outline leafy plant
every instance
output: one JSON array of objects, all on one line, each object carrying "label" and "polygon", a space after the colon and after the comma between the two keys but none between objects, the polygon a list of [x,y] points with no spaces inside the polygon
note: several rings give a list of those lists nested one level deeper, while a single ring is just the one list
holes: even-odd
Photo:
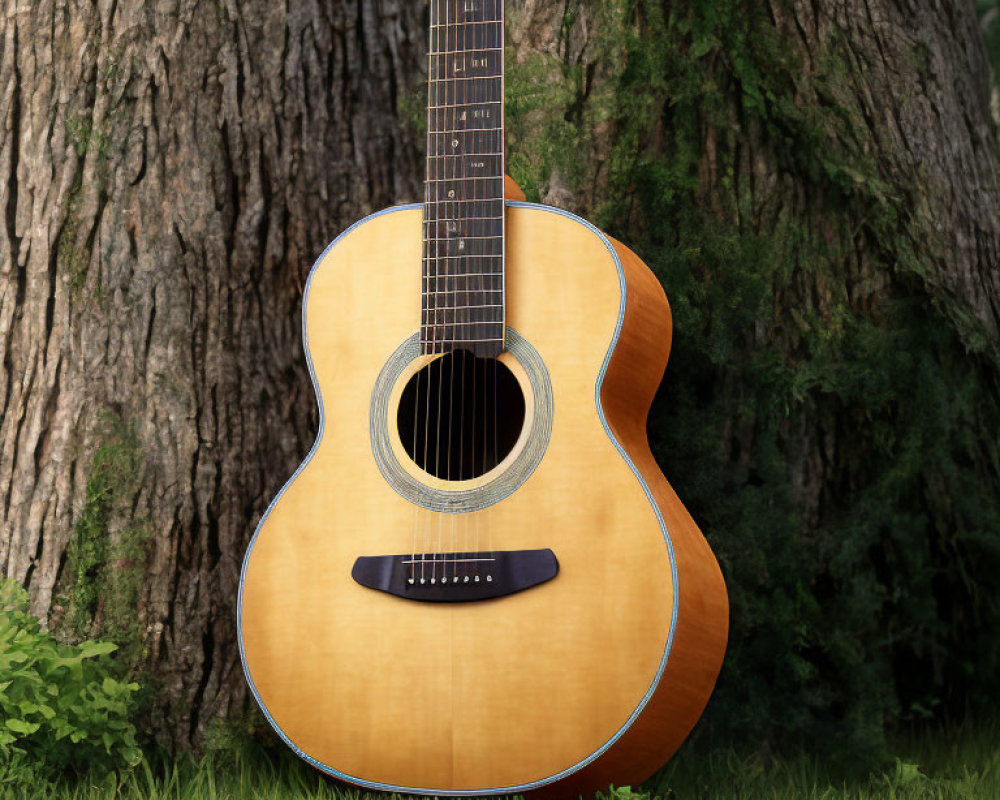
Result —
[{"label": "leafy plant", "polygon": [[28,593],[14,581],[0,581],[0,760],[6,772],[19,771],[29,763],[45,772],[103,770],[136,765],[142,756],[136,741],[136,729],[130,717],[138,684],[122,680],[109,656],[117,647],[111,642],[85,641],[77,645],[60,644],[28,611]]}]

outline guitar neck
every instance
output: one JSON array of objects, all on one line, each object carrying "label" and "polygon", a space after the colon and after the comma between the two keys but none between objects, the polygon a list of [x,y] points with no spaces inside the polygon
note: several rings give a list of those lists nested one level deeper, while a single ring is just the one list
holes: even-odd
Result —
[{"label": "guitar neck", "polygon": [[443,353],[463,347],[482,357],[496,357],[504,348],[505,319],[504,246],[504,159],[503,0],[431,0],[428,78],[427,159],[425,190],[421,344],[423,353]]}]

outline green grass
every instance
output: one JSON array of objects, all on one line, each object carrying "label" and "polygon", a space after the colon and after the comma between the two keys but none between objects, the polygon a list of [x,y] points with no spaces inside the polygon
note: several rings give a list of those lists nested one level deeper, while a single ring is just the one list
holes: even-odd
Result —
[{"label": "green grass", "polygon": [[[809,800],[954,800],[1000,798],[1000,724],[915,734],[896,741],[896,762],[884,770],[864,773],[841,767],[836,769],[813,756],[739,755],[732,751],[716,751],[704,756],[686,750],[647,784],[636,791],[619,790],[602,793],[604,800]],[[132,774],[83,779],[51,786],[18,782],[0,766],[0,800],[272,800],[386,800],[387,796],[355,791],[333,783],[289,755],[217,755],[195,763],[143,762]]]}]

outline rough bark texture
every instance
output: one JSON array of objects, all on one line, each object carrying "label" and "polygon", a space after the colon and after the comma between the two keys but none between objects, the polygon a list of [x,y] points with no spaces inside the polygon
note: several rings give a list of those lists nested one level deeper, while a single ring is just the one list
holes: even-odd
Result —
[{"label": "rough bark texture", "polygon": [[[33,611],[67,637],[102,635],[119,638],[157,690],[152,724],[164,743],[196,743],[212,720],[248,707],[235,640],[234,608],[240,561],[259,514],[308,449],[315,431],[315,408],[301,349],[299,308],[303,276],[329,239],[367,211],[420,196],[426,4],[397,0],[273,3],[256,0],[95,1],[10,0],[0,21],[0,569],[30,589]],[[989,107],[988,65],[971,3],[858,0],[700,4],[668,42],[705,82],[729,80],[733,93],[700,112],[681,148],[683,96],[651,74],[649,94],[623,92],[617,77],[633,67],[650,18],[685,16],[673,4],[524,0],[508,3],[510,166],[532,197],[607,221],[626,242],[648,234],[646,257],[665,241],[651,226],[677,206],[668,197],[639,212],[642,187],[621,185],[628,159],[646,154],[672,165],[694,151],[692,194],[707,218],[747,236],[788,228],[787,273],[777,280],[772,317],[742,320],[732,364],[742,364],[767,345],[790,365],[806,360],[806,338],[841,312],[877,318],[900,276],[920,283],[978,357],[995,365],[1000,346],[1000,162]],[[857,409],[829,409],[821,400],[799,404],[780,422],[779,445],[805,530],[823,525],[865,475],[852,473],[851,458],[867,446]],[[751,403],[733,371],[718,370],[712,401],[732,411],[712,445],[747,483],[764,422],[739,412]],[[746,99],[753,81],[728,55],[750,18],[761,15],[795,63],[760,55],[764,70],[787,76],[787,98]],[[823,245],[831,249],[825,273],[809,262]],[[811,139],[803,127],[814,113],[825,134]],[[685,368],[682,354],[670,377],[677,392]],[[630,125],[636,115],[653,121],[638,134]],[[682,323],[688,298],[672,298]],[[797,155],[811,144],[816,168]],[[734,555],[729,580],[742,581]],[[707,268],[695,285],[713,284]]]},{"label": "rough bark texture", "polygon": [[[797,104],[836,106],[851,122],[842,129],[828,131],[832,139],[843,135],[845,152],[857,148],[876,161],[886,189],[935,240],[925,242],[928,285],[966,326],[970,314],[996,356],[1000,356],[1000,172],[995,119],[991,118],[991,70],[973,3],[961,0],[940,3],[888,0],[848,0],[844,2],[775,2],[763,6],[777,34],[800,56]],[[573,157],[583,170],[570,188],[560,164],[548,164],[537,191],[542,200],[594,216],[607,198],[608,156],[617,128],[600,117],[610,101],[627,107],[627,99],[609,98],[610,84],[628,62],[627,44],[607,41],[612,29],[636,26],[641,37],[643,7],[657,4],[638,4],[638,21],[612,4],[577,1],[563,4],[526,0],[509,11],[509,33],[516,63],[524,63],[541,54],[548,59],[548,83],[560,85],[561,106],[536,113],[523,136],[537,137],[545,122],[558,115],[587,130],[588,158]],[[761,229],[771,229],[786,206],[805,206],[811,201],[805,194],[819,189],[791,173],[782,161],[786,156],[734,109],[728,132],[714,128],[706,115],[699,172],[705,205]],[[724,138],[730,147],[744,146],[735,178],[748,183],[747,188],[724,186],[717,155]],[[834,81],[825,81],[826,96],[818,95],[809,78],[826,68],[832,51],[850,67]],[[755,207],[737,209],[726,195],[742,193]],[[664,111],[662,136],[670,136],[670,111]],[[601,106],[592,118],[583,116],[588,106]],[[641,143],[655,150],[656,140]]]},{"label": "rough bark texture", "polygon": [[580,0],[561,5],[527,2],[513,16],[514,79],[508,91],[524,99],[511,124],[513,173],[533,196],[595,218],[649,261],[665,283],[675,313],[675,351],[651,425],[656,456],[720,554],[733,602],[730,650],[713,706],[743,736],[778,729],[801,738],[835,730],[860,759],[877,752],[884,724],[946,708],[957,714],[974,705],[997,656],[982,632],[998,625],[991,596],[1000,545],[996,492],[1000,463],[995,434],[1000,360],[1000,149],[991,106],[991,69],[973,4],[856,0],[597,3]]},{"label": "rough bark texture", "polygon": [[[991,71],[973,4],[964,0],[936,3],[859,0],[802,3],[774,1],[759,9],[770,32],[781,38],[782,58],[794,57],[794,102],[797,107],[834,109],[839,119],[820,118],[822,147],[838,160],[820,161],[823,167],[844,172],[863,189],[853,197],[794,162],[804,142],[761,130],[762,123],[737,100],[724,109],[706,109],[698,123],[698,205],[715,219],[746,234],[787,231],[789,221],[802,226],[813,242],[824,238],[835,252],[833,272],[813,270],[808,246],[790,256],[797,274],[781,292],[778,326],[760,320],[748,339],[780,348],[786,358],[800,357],[811,314],[829,322],[843,303],[853,312],[878,316],[901,272],[916,274],[934,303],[950,318],[966,347],[1000,366],[1000,148],[991,108]],[[651,13],[671,14],[671,4],[640,3],[630,12],[625,4],[578,2],[558,4],[527,1],[510,11],[510,34],[517,65],[542,59],[516,87],[526,94],[540,81],[549,85],[535,104],[530,103],[513,126],[513,159],[521,148],[532,151],[520,175],[531,174],[536,198],[640,235],[648,221],[636,207],[624,214],[603,213],[610,196],[632,203],[613,180],[612,149],[628,114],[643,111],[636,100],[616,94],[616,76],[628,66],[630,41],[616,30],[627,30],[641,41]],[[819,524],[820,508],[844,465],[826,421],[818,419],[814,408],[798,419],[788,466],[810,525]],[[665,105],[636,147],[669,160],[678,122],[669,107],[677,100],[654,85],[649,95]],[[720,25],[757,16],[751,5],[721,2]],[[752,431],[732,430],[730,446],[747,452],[754,447]],[[699,60],[695,32],[683,45],[692,64]],[[733,66],[711,51],[718,64],[708,67],[722,78]],[[567,158],[551,154],[572,139]],[[769,66],[777,72],[791,65],[779,60]],[[867,218],[888,213],[892,220]]]},{"label": "rough bark texture", "polygon": [[[422,141],[408,123],[403,101],[419,85],[426,47],[419,4],[373,0],[340,3],[221,0],[58,2],[6,2],[0,21],[0,193],[5,216],[0,241],[0,569],[30,589],[32,610],[68,635],[134,635],[157,691],[154,725],[166,743],[187,744],[215,717],[243,708],[246,698],[235,639],[235,596],[242,553],[262,508],[299,462],[315,433],[315,408],[301,350],[299,306],[303,276],[327,242],[350,222],[379,207],[419,195]],[[82,581],[112,582],[138,570],[137,590],[117,593],[132,613],[108,608],[113,591],[83,592]],[[138,630],[108,626],[138,612]]]}]

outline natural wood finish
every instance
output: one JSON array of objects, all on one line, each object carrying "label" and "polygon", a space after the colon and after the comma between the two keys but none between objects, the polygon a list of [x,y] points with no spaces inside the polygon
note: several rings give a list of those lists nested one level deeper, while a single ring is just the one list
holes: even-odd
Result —
[{"label": "natural wood finish", "polygon": [[[625,723],[655,679],[667,639],[674,597],[668,553],[656,515],[638,480],[601,425],[593,393],[619,315],[619,276],[608,248],[591,230],[570,218],[537,208],[508,209],[507,268],[509,323],[532,343],[547,365],[555,398],[554,424],[548,448],[536,472],[512,495],[484,512],[445,516],[417,510],[388,488],[370,453],[368,419],[371,388],[385,360],[420,324],[420,305],[414,282],[403,279],[421,263],[420,209],[399,210],[367,221],[329,250],[312,278],[307,304],[309,346],[323,398],[325,433],[310,462],[292,482],[262,525],[247,566],[243,596],[242,640],[251,677],[272,717],[300,750],[352,777],[423,790],[483,790],[530,783],[574,766],[609,741]],[[649,707],[606,754],[576,776],[566,790],[590,791],[603,783],[643,777],[665,759],[697,718],[718,669],[725,637],[725,593],[713,557],[651,459],[642,422],[665,361],[663,304],[641,262],[622,249],[629,294],[624,328],[601,394],[610,424],[649,482],[677,550],[681,607],[676,639],[666,674]],[[414,603],[362,588],[348,577],[355,557],[410,551],[415,529],[423,538],[468,541],[476,535],[496,549],[552,547],[560,562],[560,574],[550,583],[495,602],[436,606]]]},{"label": "natural wood finish", "polygon": [[525,201],[526,197],[523,191],[513,178],[508,175],[504,175],[504,186],[505,200]]},{"label": "natural wood finish", "polygon": [[666,293],[647,266],[626,245],[611,239],[625,272],[627,291],[626,317],[602,390],[602,405],[613,432],[641,471],[654,496],[670,534],[678,569],[677,598],[679,613],[670,658],[657,690],[641,716],[604,756],[552,789],[546,788],[533,794],[562,798],[588,793],[610,784],[634,786],[646,779],[676,751],[701,715],[720,671],[728,635],[728,600],[723,577],[708,543],[656,464],[645,431],[647,414],[667,363],[672,335],[672,324]]}]

